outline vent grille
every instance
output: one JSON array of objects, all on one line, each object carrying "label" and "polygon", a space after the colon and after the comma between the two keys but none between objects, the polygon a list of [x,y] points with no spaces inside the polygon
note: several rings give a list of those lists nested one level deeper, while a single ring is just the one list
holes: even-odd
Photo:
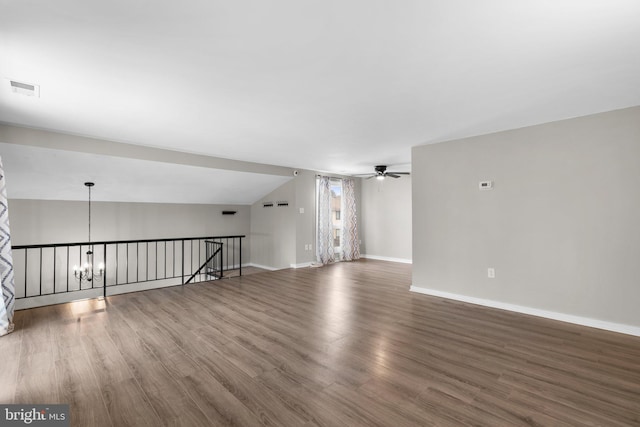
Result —
[{"label": "vent grille", "polygon": [[10,80],[10,85],[13,93],[22,94],[20,95],[39,97],[39,86],[32,84]]}]

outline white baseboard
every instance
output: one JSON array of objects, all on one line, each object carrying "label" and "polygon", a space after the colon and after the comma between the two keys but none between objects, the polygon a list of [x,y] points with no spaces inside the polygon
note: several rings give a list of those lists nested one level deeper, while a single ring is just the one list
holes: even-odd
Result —
[{"label": "white baseboard", "polygon": [[301,268],[305,268],[309,267],[314,263],[312,262],[304,262],[306,263],[292,264],[291,263],[290,268],[296,269]]},{"label": "white baseboard", "polygon": [[39,307],[66,303],[97,298],[103,294],[103,288],[92,288],[94,289],[89,289],[71,292],[66,292],[41,296],[29,297],[16,300],[14,308],[16,310],[20,310]]},{"label": "white baseboard", "polygon": [[386,261],[395,262],[401,263],[412,264],[412,260],[410,259],[397,258],[381,256],[363,254],[365,255],[361,255],[361,258],[365,258],[369,259]]},{"label": "white baseboard", "polygon": [[495,308],[526,314],[590,327],[636,336],[640,336],[640,327],[629,325],[598,320],[590,318],[539,309],[507,303],[451,293],[420,287],[414,285],[409,289],[413,292],[434,296]]},{"label": "white baseboard", "polygon": [[[240,265],[241,264],[235,264],[233,265],[225,265],[224,267],[225,271],[239,269]],[[249,263],[244,263],[241,265],[243,269],[244,268],[252,265]]]},{"label": "white baseboard", "polygon": [[[16,301],[15,309],[18,310],[65,303],[97,298],[103,295],[103,287],[94,288],[70,292],[61,292],[56,294],[52,294],[25,298]],[[165,279],[117,285],[107,284],[107,297],[122,294],[161,288],[182,285],[181,278],[177,278]]]},{"label": "white baseboard", "polygon": [[245,265],[248,267],[253,267],[260,268],[265,270],[272,271],[280,270],[280,268],[277,268],[269,266],[262,265],[254,263],[249,263]]}]

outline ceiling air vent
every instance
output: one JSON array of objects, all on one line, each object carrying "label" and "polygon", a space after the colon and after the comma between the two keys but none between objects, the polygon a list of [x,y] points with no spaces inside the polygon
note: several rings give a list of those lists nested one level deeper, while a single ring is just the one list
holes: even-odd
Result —
[{"label": "ceiling air vent", "polygon": [[11,88],[14,93],[23,95],[28,96],[32,96],[39,97],[39,86],[22,82],[15,81],[10,79]]}]

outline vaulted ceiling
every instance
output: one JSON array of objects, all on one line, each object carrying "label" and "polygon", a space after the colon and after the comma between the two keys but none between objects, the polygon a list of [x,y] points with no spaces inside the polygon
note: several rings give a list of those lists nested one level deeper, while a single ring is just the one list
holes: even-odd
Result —
[{"label": "vaulted ceiling", "polygon": [[[633,0],[447,0],[340,0],[307,1],[291,0],[188,1],[0,0],[0,122],[109,140],[239,160],[347,174],[369,172],[374,164],[410,164],[410,147],[418,145],[640,105],[640,2]],[[39,99],[11,93],[9,79],[40,86]]]}]

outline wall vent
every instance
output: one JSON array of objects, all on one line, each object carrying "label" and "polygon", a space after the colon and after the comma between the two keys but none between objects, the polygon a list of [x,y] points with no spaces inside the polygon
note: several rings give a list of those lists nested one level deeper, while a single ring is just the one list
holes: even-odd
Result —
[{"label": "wall vent", "polygon": [[232,215],[236,214],[237,211],[225,210],[223,210],[222,213],[222,215]]},{"label": "wall vent", "polygon": [[269,207],[273,207],[274,206],[273,202],[265,202],[267,203],[263,203],[263,207],[265,208]]},{"label": "wall vent", "polygon": [[38,85],[31,84],[27,83],[10,80],[10,84],[12,92],[23,95],[28,96],[40,97],[40,90]]},{"label": "wall vent", "polygon": [[277,204],[278,207],[281,207],[288,206],[288,202],[286,201],[278,201]]}]

